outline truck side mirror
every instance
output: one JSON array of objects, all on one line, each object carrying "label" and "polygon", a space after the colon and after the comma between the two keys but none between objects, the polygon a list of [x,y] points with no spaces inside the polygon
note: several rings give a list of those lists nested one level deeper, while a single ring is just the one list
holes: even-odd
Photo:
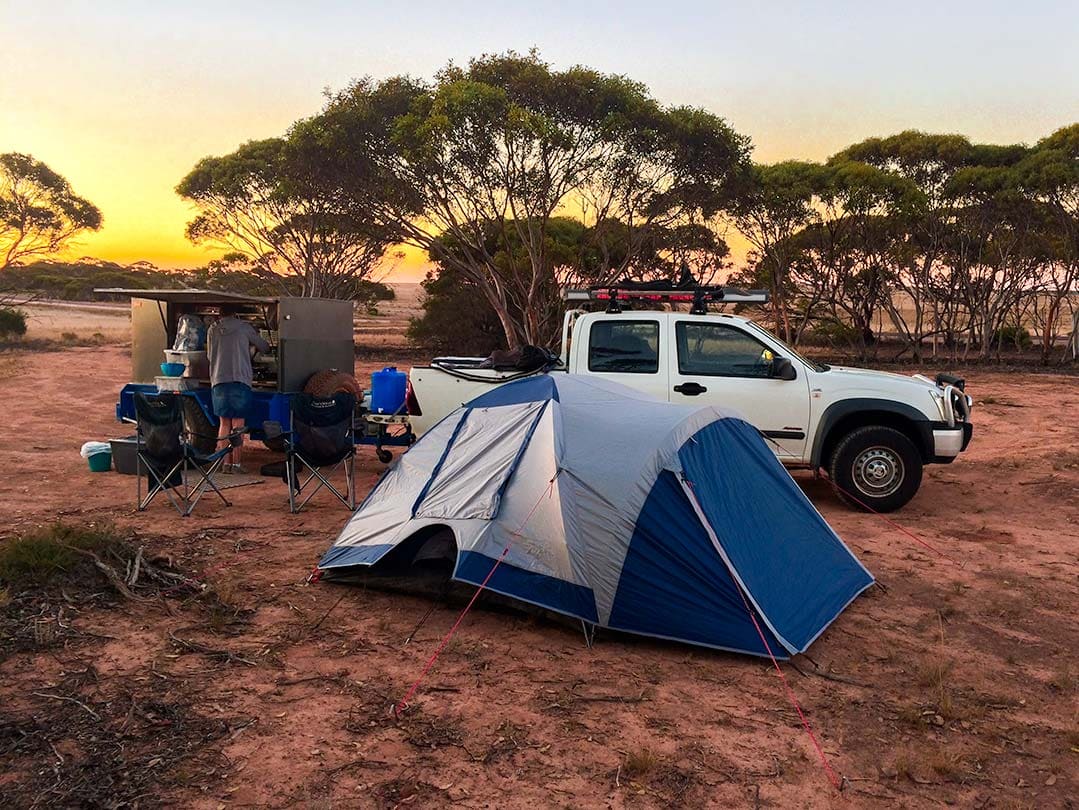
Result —
[{"label": "truck side mirror", "polygon": [[797,379],[797,372],[793,364],[788,358],[780,356],[776,356],[773,361],[771,367],[771,377],[777,379],[788,381]]}]

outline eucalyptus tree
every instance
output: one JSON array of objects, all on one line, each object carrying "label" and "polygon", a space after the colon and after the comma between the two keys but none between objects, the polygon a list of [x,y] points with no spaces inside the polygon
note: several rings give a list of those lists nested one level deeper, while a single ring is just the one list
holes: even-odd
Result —
[{"label": "eucalyptus tree", "polygon": [[[362,79],[331,98],[321,114],[298,125],[296,132],[347,158],[340,163],[336,188],[351,196],[362,216],[395,232],[399,241],[417,245],[472,284],[498,316],[508,345],[542,342],[549,329],[544,318],[558,306],[548,256],[553,219],[570,215],[587,225],[604,281],[639,269],[656,232],[702,216],[712,216],[736,196],[747,162],[749,143],[718,117],[698,109],[662,107],[639,82],[578,66],[559,71],[533,54],[509,53],[473,59],[466,67],[449,65],[429,83],[398,77],[377,83]],[[499,243],[520,245],[511,254],[498,256],[490,245],[491,228],[499,234]],[[455,250],[447,250],[444,235],[451,235]]]},{"label": "eucalyptus tree", "polygon": [[69,182],[42,162],[27,154],[13,152],[0,155],[0,271],[29,259],[40,259],[64,250],[79,234],[100,229],[102,225],[101,211],[86,199],[75,194]]},{"label": "eucalyptus tree", "polygon": [[978,156],[973,165],[956,172],[947,185],[954,207],[954,230],[949,251],[949,260],[954,270],[958,289],[968,310],[968,347],[978,345],[982,359],[991,357],[996,337],[1010,316],[1017,312],[1024,296],[1038,293],[1038,274],[1045,261],[1044,254],[1031,247],[1040,222],[1038,203],[1025,192],[1017,166],[1028,152],[1021,146],[981,146],[977,147]]},{"label": "eucalyptus tree", "polygon": [[[1043,235],[1050,258],[1041,275],[1046,310],[1039,315],[1042,323],[1041,350],[1043,362],[1048,362],[1057,334],[1058,326],[1065,308],[1079,285],[1079,123],[1058,130],[1036,144],[1033,150],[1015,168],[1025,192],[1044,206],[1045,216]],[[1079,359],[1079,306],[1072,310],[1072,321],[1070,341],[1073,359]]]},{"label": "eucalyptus tree", "polygon": [[190,241],[220,246],[236,257],[245,259],[250,272],[277,285],[282,291],[310,297],[353,298],[368,295],[371,278],[393,241],[390,233],[357,216],[355,210],[326,179],[333,173],[333,156],[303,139],[289,136],[249,142],[227,155],[201,159],[176,188],[178,194],[195,205],[198,213],[185,230]]},{"label": "eucalyptus tree", "polygon": [[908,301],[913,311],[913,319],[903,318],[897,306],[892,306],[892,317],[900,331],[907,335],[915,360],[919,360],[924,342],[928,336],[953,331],[959,315],[947,248],[951,241],[954,218],[954,207],[949,185],[956,172],[973,164],[977,156],[975,146],[964,136],[907,130],[892,136],[866,139],[845,149],[832,158],[833,162],[862,162],[911,183],[918,193],[905,195],[889,214],[906,231],[906,249],[896,254],[893,283]]},{"label": "eucalyptus tree", "polygon": [[800,232],[822,222],[818,202],[827,182],[828,171],[818,163],[788,161],[771,165],[754,165],[749,174],[749,181],[741,194],[732,204],[729,216],[735,227],[754,249],[758,272],[769,289],[776,333],[789,342],[797,336],[791,325],[789,277],[792,265],[801,247],[794,238]]}]

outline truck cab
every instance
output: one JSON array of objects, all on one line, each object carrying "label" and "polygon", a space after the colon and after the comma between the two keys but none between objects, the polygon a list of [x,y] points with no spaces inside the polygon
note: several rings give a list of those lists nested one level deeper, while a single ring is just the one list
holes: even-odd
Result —
[{"label": "truck cab", "polygon": [[951,463],[967,446],[973,433],[970,418],[971,399],[964,393],[965,382],[942,374],[938,379],[826,365],[808,359],[747,318],[729,314],[631,310],[568,314],[564,360],[567,371],[605,377],[674,403],[715,405],[737,413],[758,428],[785,466],[826,470],[842,498],[857,506],[888,512],[905,504],[917,492],[925,463]]},{"label": "truck cab", "polygon": [[[617,313],[585,313],[574,321],[566,365],[573,372],[605,377],[675,403],[717,405],[747,416],[768,437],[777,441],[772,446],[784,460],[801,461],[804,456],[810,422],[811,403],[808,372],[799,373],[775,339],[747,320],[727,315],[702,315],[649,311],[633,311]],[[799,360],[799,366],[809,367]]]}]

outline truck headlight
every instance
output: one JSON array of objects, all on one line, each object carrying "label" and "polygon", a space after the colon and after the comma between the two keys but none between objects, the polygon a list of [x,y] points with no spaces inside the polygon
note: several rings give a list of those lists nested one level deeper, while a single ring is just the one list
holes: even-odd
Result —
[{"label": "truck headlight", "polygon": [[944,422],[950,422],[947,405],[944,396],[939,392],[935,390],[930,391],[931,398],[936,406],[940,417],[940,420]]}]

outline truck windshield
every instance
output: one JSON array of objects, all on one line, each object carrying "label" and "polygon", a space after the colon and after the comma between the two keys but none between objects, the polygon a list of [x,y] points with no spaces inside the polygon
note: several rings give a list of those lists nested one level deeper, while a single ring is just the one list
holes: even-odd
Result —
[{"label": "truck windshield", "polygon": [[779,343],[792,355],[817,372],[826,372],[831,368],[826,364],[820,363],[807,358],[782,341],[775,335],[761,327],[753,321],[745,321],[746,325],[753,331],[768,338]]}]

